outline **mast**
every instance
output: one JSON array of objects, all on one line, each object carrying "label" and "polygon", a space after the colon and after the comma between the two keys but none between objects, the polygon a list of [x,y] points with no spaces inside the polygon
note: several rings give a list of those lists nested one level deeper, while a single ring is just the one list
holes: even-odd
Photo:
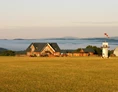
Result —
[{"label": "mast", "polygon": [[[108,54],[108,50],[109,46],[107,41],[106,43],[106,39],[105,42],[102,43],[102,57],[104,58],[108,58],[109,57]],[[108,38],[109,38],[108,34],[106,33],[103,34]]]}]

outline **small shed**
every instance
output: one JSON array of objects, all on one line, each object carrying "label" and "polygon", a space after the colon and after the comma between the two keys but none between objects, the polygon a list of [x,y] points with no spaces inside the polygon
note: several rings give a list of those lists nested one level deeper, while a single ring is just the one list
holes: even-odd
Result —
[{"label": "small shed", "polygon": [[117,46],[113,53],[115,56],[118,56],[118,48]]}]

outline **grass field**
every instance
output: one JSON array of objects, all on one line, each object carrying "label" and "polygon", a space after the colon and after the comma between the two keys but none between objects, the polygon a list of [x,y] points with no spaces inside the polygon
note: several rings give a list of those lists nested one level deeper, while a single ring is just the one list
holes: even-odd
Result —
[{"label": "grass field", "polygon": [[0,57],[0,92],[118,92],[118,58],[103,59],[98,57],[67,57],[59,58],[61,57],[55,58],[41,58],[21,57]]}]

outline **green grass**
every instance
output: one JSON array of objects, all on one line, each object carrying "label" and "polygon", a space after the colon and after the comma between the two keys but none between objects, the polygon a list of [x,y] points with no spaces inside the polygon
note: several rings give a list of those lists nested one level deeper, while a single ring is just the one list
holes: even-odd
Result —
[{"label": "green grass", "polygon": [[0,57],[0,92],[118,92],[118,58],[103,59],[98,57],[77,57],[49,58],[42,58],[22,57]]}]

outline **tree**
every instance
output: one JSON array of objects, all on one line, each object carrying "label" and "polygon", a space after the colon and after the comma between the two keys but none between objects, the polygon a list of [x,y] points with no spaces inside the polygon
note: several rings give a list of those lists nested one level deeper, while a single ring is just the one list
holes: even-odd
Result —
[{"label": "tree", "polygon": [[81,49],[79,48],[73,52],[76,52],[74,53],[80,52]]},{"label": "tree", "polygon": [[94,54],[101,56],[102,54],[102,49],[96,46],[93,46],[89,45],[85,48],[91,48],[96,52]]}]

